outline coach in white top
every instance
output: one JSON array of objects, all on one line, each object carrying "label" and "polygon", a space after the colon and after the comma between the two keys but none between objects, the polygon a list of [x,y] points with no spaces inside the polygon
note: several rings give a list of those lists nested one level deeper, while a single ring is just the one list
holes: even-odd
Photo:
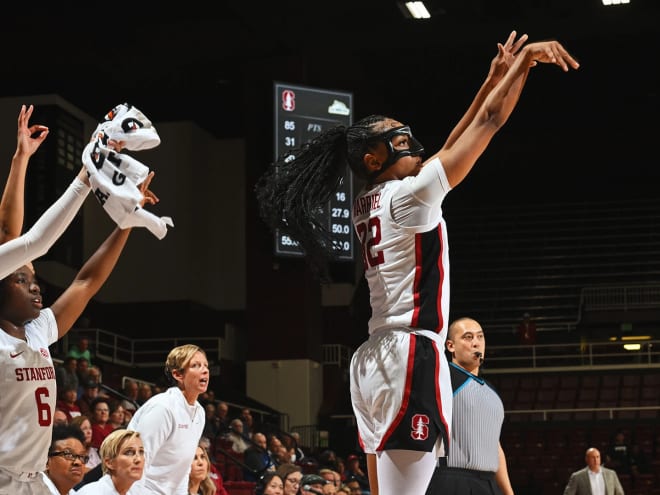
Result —
[{"label": "coach in white top", "polygon": [[140,433],[144,444],[146,459],[146,466],[143,478],[138,483],[153,493],[165,495],[188,495],[188,476],[195,453],[205,425],[205,411],[198,401],[198,397],[207,390],[209,379],[208,361],[205,352],[196,345],[183,345],[173,349],[167,357],[165,369],[167,377],[176,384],[164,392],[154,396],[138,409],[127,427]]}]

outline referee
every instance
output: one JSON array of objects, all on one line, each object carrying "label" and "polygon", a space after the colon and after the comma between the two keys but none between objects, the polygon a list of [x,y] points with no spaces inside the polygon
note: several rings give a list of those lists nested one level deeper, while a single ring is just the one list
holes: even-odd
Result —
[{"label": "referee", "polygon": [[485,340],[484,333],[479,323],[473,319],[464,317],[456,320],[449,326],[446,348],[451,355],[450,370],[453,393],[453,415],[449,448],[449,456],[440,459],[427,490],[427,495],[462,495],[468,493],[475,495],[513,495],[513,490],[508,475],[505,456],[499,441],[504,415],[503,403],[489,383],[479,377],[479,370],[485,356]]}]

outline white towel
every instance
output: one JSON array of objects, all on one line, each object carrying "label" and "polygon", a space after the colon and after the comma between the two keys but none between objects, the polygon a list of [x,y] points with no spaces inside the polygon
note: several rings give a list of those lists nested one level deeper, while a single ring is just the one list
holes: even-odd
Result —
[{"label": "white towel", "polygon": [[117,106],[107,114],[94,132],[92,138],[83,151],[82,160],[89,174],[93,193],[104,209],[120,228],[139,227],[146,227],[160,240],[167,234],[167,226],[174,227],[171,217],[158,217],[140,206],[143,197],[138,185],[144,181],[149,173],[148,167],[128,155],[116,152],[107,146],[108,140],[125,141],[125,148],[136,151],[152,148],[160,144],[160,138],[149,120],[137,108],[125,103]]}]

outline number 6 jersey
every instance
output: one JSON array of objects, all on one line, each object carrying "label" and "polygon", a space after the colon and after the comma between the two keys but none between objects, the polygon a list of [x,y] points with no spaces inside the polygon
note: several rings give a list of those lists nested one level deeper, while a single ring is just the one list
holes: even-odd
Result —
[{"label": "number 6 jersey", "polygon": [[0,376],[2,380],[0,387],[0,469],[6,469],[17,473],[42,471],[46,468],[47,454],[51,442],[52,428],[52,418],[56,400],[56,381],[53,363],[48,347],[57,340],[57,324],[51,309],[42,309],[39,317],[25,326],[26,341],[13,337],[4,331],[0,331]]}]

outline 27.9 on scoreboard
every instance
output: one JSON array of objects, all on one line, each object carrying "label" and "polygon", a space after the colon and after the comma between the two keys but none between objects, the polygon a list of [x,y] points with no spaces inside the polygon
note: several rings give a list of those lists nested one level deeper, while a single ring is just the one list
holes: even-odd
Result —
[{"label": "27.9 on scoreboard", "polygon": [[[296,148],[309,141],[322,132],[339,124],[349,126],[352,122],[352,93],[341,92],[304,86],[299,86],[276,82],[274,86],[275,116],[274,136],[275,142],[275,160],[289,149]],[[335,260],[340,261],[354,261],[354,237],[351,218],[351,204],[353,196],[353,175],[347,166],[340,187],[322,211],[322,221],[327,222],[328,231],[332,233],[335,247]],[[275,254],[286,256],[304,256],[303,252],[296,241],[288,236],[277,231],[275,235]]]}]

